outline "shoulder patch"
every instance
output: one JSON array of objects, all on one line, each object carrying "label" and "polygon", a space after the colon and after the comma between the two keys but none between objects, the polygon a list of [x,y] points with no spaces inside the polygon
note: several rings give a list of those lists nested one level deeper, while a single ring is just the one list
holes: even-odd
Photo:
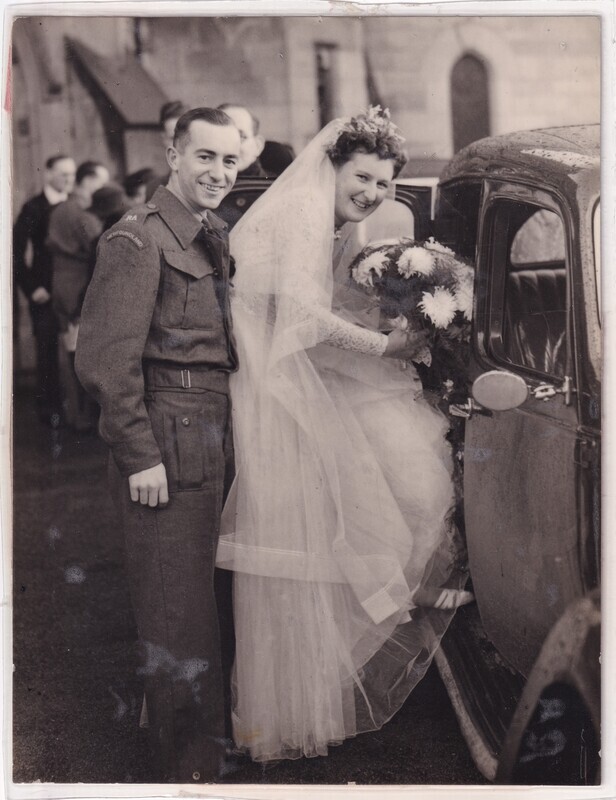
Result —
[{"label": "shoulder patch", "polygon": [[139,249],[143,249],[144,243],[136,234],[130,231],[120,229],[108,233],[106,237],[106,241],[109,241],[117,237],[121,237],[126,238],[133,242]]},{"label": "shoulder patch", "polygon": [[147,204],[141,205],[127,211],[121,219],[120,222],[131,222],[141,224],[143,224],[149,216],[159,211],[158,208],[155,204],[149,203]]}]

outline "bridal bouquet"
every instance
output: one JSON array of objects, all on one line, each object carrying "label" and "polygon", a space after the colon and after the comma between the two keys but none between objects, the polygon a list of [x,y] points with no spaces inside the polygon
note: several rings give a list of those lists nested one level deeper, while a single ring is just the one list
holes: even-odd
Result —
[{"label": "bridal bouquet", "polygon": [[465,386],[473,302],[474,270],[467,262],[431,237],[425,243],[407,238],[370,243],[358,254],[350,265],[352,279],[377,295],[381,312],[392,328],[417,330],[426,329],[429,333],[428,344],[415,360],[426,368],[420,371],[426,387],[442,391],[447,399]]}]

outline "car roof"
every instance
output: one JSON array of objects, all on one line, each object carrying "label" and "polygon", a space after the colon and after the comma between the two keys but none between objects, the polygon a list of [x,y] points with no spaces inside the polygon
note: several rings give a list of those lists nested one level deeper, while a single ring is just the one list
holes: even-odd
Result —
[{"label": "car roof", "polygon": [[547,183],[557,184],[579,172],[596,173],[597,182],[600,170],[600,124],[589,125],[558,127],[517,132],[481,139],[460,150],[453,158],[440,177],[441,184],[463,176],[494,177],[526,179],[533,182],[539,177]]}]

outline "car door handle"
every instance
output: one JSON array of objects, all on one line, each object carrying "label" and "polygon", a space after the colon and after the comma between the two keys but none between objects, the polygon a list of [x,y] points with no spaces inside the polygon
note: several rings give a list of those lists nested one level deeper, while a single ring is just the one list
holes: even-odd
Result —
[{"label": "car door handle", "polygon": [[461,404],[449,404],[449,413],[453,416],[469,419],[475,414],[479,414],[484,416],[491,417],[493,412],[483,407],[472,398],[469,397],[465,403]]},{"label": "car door handle", "polygon": [[564,376],[562,387],[557,387],[552,384],[545,383],[533,388],[529,388],[530,394],[536,399],[546,401],[560,393],[564,396],[565,406],[571,405],[572,399],[572,394],[575,390],[572,384],[572,378],[569,376]]}]

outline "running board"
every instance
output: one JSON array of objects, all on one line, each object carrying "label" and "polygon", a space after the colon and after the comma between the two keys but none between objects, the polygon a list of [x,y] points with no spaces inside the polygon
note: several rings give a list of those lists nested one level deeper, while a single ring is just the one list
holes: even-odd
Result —
[{"label": "running board", "polygon": [[455,711],[462,733],[477,768],[490,782],[495,779],[499,755],[510,723],[524,686],[524,678],[507,665],[489,641],[481,623],[476,604],[459,609],[435,656],[436,664]]}]

